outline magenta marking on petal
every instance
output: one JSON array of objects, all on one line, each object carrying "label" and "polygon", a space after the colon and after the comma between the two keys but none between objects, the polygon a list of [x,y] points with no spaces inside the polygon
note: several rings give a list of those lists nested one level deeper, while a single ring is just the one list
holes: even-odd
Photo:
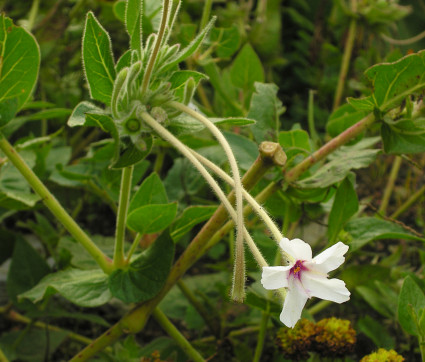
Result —
[{"label": "magenta marking on petal", "polygon": [[290,270],[288,277],[292,275],[294,276],[292,277],[299,279],[297,280],[301,280],[301,275],[304,270],[309,270],[304,264],[305,261],[303,260],[297,260],[294,265]]}]

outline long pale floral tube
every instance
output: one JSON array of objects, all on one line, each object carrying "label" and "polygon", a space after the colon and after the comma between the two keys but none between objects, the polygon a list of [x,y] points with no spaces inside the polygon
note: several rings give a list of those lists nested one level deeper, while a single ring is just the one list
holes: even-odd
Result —
[{"label": "long pale floral tube", "polygon": [[[148,125],[157,132],[160,136],[171,144],[185,156],[198,170],[213,189],[217,196],[226,208],[233,220],[238,219],[235,211],[226,197],[224,193],[214,179],[200,162],[196,158],[186,146],[162,126],[151,116],[147,112],[143,112],[141,116]],[[243,225],[242,229],[248,245],[252,253],[258,264],[262,267],[268,265],[255,244],[245,227]]]},{"label": "long pale floral tube", "polygon": [[244,297],[245,271],[243,239],[244,234],[243,229],[244,225],[243,206],[242,185],[239,170],[236,159],[228,142],[221,132],[213,122],[199,113],[181,103],[173,101],[169,103],[169,105],[180,111],[185,113],[196,119],[208,129],[218,141],[222,147],[228,159],[232,171],[233,179],[233,186],[235,194],[236,204],[236,217],[235,221],[236,229],[236,246],[232,292],[233,299],[242,301]]}]

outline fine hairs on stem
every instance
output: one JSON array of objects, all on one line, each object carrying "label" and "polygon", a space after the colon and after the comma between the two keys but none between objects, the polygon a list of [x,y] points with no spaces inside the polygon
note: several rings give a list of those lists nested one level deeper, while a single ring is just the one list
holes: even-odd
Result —
[{"label": "fine hairs on stem", "polygon": [[[174,101],[169,104],[176,109],[185,113],[193,117],[203,124],[213,135],[219,142],[226,154],[232,171],[233,179],[233,185],[236,201],[236,217],[235,221],[236,227],[236,246],[233,281],[232,292],[232,297],[234,300],[243,301],[244,297],[245,273],[244,250],[243,239],[244,235],[243,230],[244,226],[242,186],[239,170],[236,160],[229,144],[219,129],[207,118],[183,104]],[[243,279],[238,280],[239,276],[243,276]]]},{"label": "fine hairs on stem", "polygon": [[[205,168],[196,158],[186,146],[167,130],[162,126],[151,116],[146,112],[142,112],[141,116],[145,122],[165,140],[175,147],[180,152],[193,164],[212,188],[225,207],[232,219],[236,222],[237,218],[236,213],[221,188]],[[247,242],[247,244],[250,248],[258,264],[262,267],[267,266],[267,262],[265,261],[245,227],[243,226],[242,232],[243,232]]]}]

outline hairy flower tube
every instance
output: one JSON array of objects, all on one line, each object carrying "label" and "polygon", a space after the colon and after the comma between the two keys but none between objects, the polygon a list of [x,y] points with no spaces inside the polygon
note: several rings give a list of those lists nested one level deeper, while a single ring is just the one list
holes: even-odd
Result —
[{"label": "hairy flower tube", "polygon": [[288,288],[284,302],[283,309],[280,315],[280,320],[287,326],[293,328],[300,318],[307,299],[315,297],[339,303],[349,300],[350,294],[343,281],[338,279],[328,279],[328,273],[333,270],[339,267],[345,260],[344,255],[348,250],[348,246],[340,242],[325,250],[314,258],[312,258],[312,251],[310,245],[300,239],[296,239],[290,240],[284,237],[279,244],[283,252],[293,258],[288,266],[283,266],[263,267],[261,283],[265,289],[272,290],[283,288]]}]

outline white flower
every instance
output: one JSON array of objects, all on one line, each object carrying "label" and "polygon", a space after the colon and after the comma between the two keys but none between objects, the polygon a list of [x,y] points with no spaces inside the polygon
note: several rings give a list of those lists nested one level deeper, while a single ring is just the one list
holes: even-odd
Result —
[{"label": "white flower", "polygon": [[293,257],[291,265],[285,266],[263,267],[262,277],[261,282],[264,288],[271,290],[282,288],[288,288],[280,319],[285,325],[292,328],[300,318],[307,299],[315,297],[339,303],[349,300],[350,294],[343,281],[338,279],[328,279],[328,272],[338,268],[345,260],[344,255],[348,250],[348,246],[340,242],[325,250],[314,258],[312,258],[312,251],[310,245],[300,239],[296,239],[290,240],[284,237],[279,244],[281,249],[288,255]]}]

